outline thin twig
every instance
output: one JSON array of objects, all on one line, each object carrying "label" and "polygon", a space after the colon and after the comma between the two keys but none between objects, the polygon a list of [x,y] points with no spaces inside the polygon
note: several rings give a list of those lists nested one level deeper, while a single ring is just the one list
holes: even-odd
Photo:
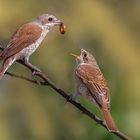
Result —
[{"label": "thin twig", "polygon": [[[60,88],[59,88],[42,72],[35,72],[35,76],[41,77],[40,78],[44,81],[38,81],[22,76],[8,72],[5,73],[5,74],[10,76],[25,80],[29,82],[33,83],[37,85],[43,85],[51,87],[52,89],[56,91],[56,93],[60,95],[66,99],[68,103],[69,102],[70,103],[78,109],[84,114],[96,122],[100,125],[108,130],[106,124],[98,117],[96,115],[92,113],[79,103],[78,103],[70,98],[71,96]],[[131,140],[131,138],[130,138],[126,135],[120,131],[116,131],[118,132],[110,132],[112,133],[118,137],[123,140]],[[33,67],[29,66],[29,65],[24,63],[24,61],[20,60],[17,61],[17,62],[23,65],[27,68],[33,72],[34,71],[35,71]],[[3,50],[1,47],[0,50]]]}]

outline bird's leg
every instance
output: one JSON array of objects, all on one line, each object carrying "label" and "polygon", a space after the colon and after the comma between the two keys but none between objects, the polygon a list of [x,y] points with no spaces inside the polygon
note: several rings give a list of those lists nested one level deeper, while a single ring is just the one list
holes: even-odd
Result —
[{"label": "bird's leg", "polygon": [[81,94],[78,92],[77,92],[73,94],[70,94],[69,100],[71,100],[76,101],[77,97]]},{"label": "bird's leg", "polygon": [[27,57],[25,58],[24,58],[20,61],[23,61],[25,65],[26,65],[31,69],[32,73],[32,77],[38,84],[39,85],[40,85],[40,81],[36,80],[35,77],[35,76],[37,72],[41,72],[41,70],[33,65],[29,62],[29,58]]},{"label": "bird's leg", "polygon": [[70,94],[68,100],[67,98],[66,103],[70,101],[76,101],[76,98],[81,94],[79,92],[75,92],[77,93]]},{"label": "bird's leg", "polygon": [[41,70],[35,66],[30,63],[29,61],[29,57],[27,57],[23,59],[24,63],[31,68],[32,74],[34,76],[36,72],[41,72]]}]

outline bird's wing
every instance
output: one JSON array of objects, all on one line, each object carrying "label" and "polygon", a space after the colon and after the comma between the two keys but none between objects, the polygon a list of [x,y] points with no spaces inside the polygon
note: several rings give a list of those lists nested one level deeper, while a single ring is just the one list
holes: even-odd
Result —
[{"label": "bird's wing", "polygon": [[94,68],[93,66],[84,64],[85,65],[79,65],[76,69],[76,74],[88,88],[91,94],[91,95],[94,99],[100,108],[102,108],[104,103],[105,103],[108,110],[110,107],[110,103],[109,88],[108,89],[107,84],[105,80],[103,75],[99,69],[100,68]]},{"label": "bird's wing", "polygon": [[41,29],[38,25],[31,23],[29,23],[24,25],[16,31],[11,38],[11,39],[7,46],[4,50],[2,56],[3,59],[9,58],[9,57],[14,55],[21,51],[23,49],[27,47],[33,43],[40,37],[42,31],[42,27]]}]

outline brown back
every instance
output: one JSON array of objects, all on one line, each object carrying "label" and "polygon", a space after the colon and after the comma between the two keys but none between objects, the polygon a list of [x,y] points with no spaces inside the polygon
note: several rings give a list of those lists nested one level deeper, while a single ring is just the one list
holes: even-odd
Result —
[{"label": "brown back", "polygon": [[33,43],[40,37],[42,30],[42,28],[41,28],[37,25],[33,23],[29,23],[24,25],[16,31],[11,38],[11,39],[7,46],[4,50],[1,56],[2,59],[6,59],[16,54]]}]

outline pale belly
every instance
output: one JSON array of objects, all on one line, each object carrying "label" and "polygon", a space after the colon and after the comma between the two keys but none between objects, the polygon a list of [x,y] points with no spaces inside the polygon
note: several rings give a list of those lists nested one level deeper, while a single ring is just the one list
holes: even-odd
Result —
[{"label": "pale belly", "polygon": [[98,105],[97,104],[94,99],[91,95],[91,93],[90,93],[88,88],[83,84],[80,84],[78,90],[81,96],[82,96],[93,103],[94,105]]},{"label": "pale belly", "polygon": [[41,44],[34,44],[36,43],[33,44],[28,47],[23,49],[19,54],[18,60],[19,59],[23,59],[22,58],[28,57],[34,53],[39,46]]}]

